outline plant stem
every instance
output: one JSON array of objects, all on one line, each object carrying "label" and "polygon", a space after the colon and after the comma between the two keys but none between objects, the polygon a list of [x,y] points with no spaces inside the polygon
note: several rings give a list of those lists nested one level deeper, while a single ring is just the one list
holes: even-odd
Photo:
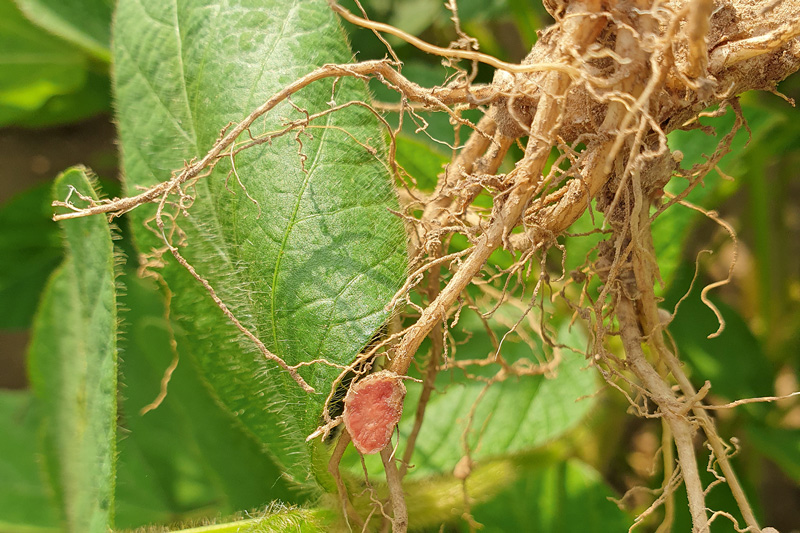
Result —
[{"label": "plant stem", "polygon": [[616,307],[617,316],[620,326],[620,332],[629,368],[637,377],[659,407],[664,418],[673,434],[687,492],[694,533],[707,532],[709,528],[704,491],[699,475],[693,442],[693,429],[690,422],[683,412],[683,406],[659,374],[647,361],[641,346],[641,337],[637,315],[632,301],[620,291]]},{"label": "plant stem", "polygon": [[346,429],[342,429],[342,432],[337,440],[335,447],[328,464],[328,470],[335,482],[337,489],[337,494],[341,505],[342,516],[347,520],[351,518],[356,521],[357,525],[364,527],[364,521],[355,509],[349,499],[348,492],[341,475],[339,468],[339,464],[346,449],[351,440],[350,436]]},{"label": "plant stem", "polygon": [[[697,398],[697,392],[682,368],[681,363],[674,353],[667,347],[663,337],[663,328],[659,319],[657,303],[652,289],[654,282],[653,266],[638,253],[633,253],[638,287],[643,287],[640,307],[641,327],[647,335],[648,341],[672,374],[685,398]],[[725,479],[748,527],[755,532],[762,531],[728,457],[725,444],[717,431],[714,423],[699,400],[689,407],[699,422]],[[650,218],[647,209],[642,209],[639,218],[639,235],[644,238],[644,255],[654,256]],[[685,406],[684,411],[689,409]]]},{"label": "plant stem", "polygon": [[405,533],[408,528],[408,515],[402,483],[402,479],[398,471],[393,455],[394,451],[390,445],[380,451],[384,467],[393,511],[392,524],[392,529],[393,533]]}]

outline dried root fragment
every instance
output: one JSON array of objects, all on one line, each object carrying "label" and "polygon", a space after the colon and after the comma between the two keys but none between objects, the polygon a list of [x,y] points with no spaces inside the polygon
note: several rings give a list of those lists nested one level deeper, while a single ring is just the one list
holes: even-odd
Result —
[{"label": "dried root fragment", "polygon": [[344,422],[355,447],[361,454],[373,454],[378,452],[388,444],[395,427],[402,415],[403,403],[406,393],[406,388],[398,374],[385,370],[371,375],[355,383],[348,392],[344,400]]}]

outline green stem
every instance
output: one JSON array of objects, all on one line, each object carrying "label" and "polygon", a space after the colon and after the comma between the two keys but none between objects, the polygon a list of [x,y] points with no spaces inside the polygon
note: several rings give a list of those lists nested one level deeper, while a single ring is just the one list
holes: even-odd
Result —
[{"label": "green stem", "polygon": [[260,517],[252,518],[217,524],[213,524],[185,529],[175,530],[175,533],[280,533],[288,531],[319,532],[330,530],[332,515],[329,511],[321,509],[309,509],[289,508],[273,512],[268,510]]}]

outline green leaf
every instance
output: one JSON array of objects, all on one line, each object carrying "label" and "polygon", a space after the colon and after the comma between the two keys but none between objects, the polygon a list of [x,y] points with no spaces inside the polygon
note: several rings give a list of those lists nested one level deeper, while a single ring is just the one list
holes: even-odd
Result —
[{"label": "green leaf", "polygon": [[[607,498],[618,496],[602,479],[599,473],[578,459],[570,459],[565,461],[551,462],[543,464],[520,464],[515,471],[516,480],[489,502],[475,506],[472,511],[473,517],[484,526],[481,530],[487,532],[532,531],[543,533],[603,533],[613,531],[627,531],[634,520]],[[462,530],[468,531],[467,525],[462,525]]]},{"label": "green leaf", "polygon": [[[174,494],[162,486],[153,465],[144,456],[137,441],[126,437],[125,429],[120,429],[120,438],[117,444],[118,457],[116,467],[116,479],[114,496],[115,512],[115,526],[121,529],[125,528],[129,529],[154,524],[170,523],[186,509],[179,509],[175,503]],[[184,482],[183,477],[176,480],[178,485]],[[213,513],[213,508],[208,511]]]},{"label": "green leaf", "polygon": [[[163,299],[153,283],[136,277],[135,271],[126,270],[123,280],[127,292],[120,300],[121,305],[129,310],[122,315],[124,339],[119,345],[126,358],[119,364],[125,393],[121,406],[121,424],[126,430],[121,446],[118,488],[125,487],[127,493],[117,495],[117,527],[132,528],[186,514],[228,515],[240,510],[258,508],[273,500],[296,501],[298,497],[289,491],[277,467],[229,413],[216,404],[199,375],[190,354],[184,350],[169,383],[167,396],[159,407],[145,414],[140,414],[141,409],[156,399],[163,373],[173,359]],[[169,514],[151,519],[140,513],[154,494],[160,495],[161,505],[168,508]],[[128,453],[134,454],[137,468],[126,468]],[[148,473],[147,477],[139,475],[142,469]]]},{"label": "green leaf", "polygon": [[[411,461],[416,467],[409,473],[417,475],[451,471],[464,453],[462,435],[472,407],[477,403],[469,437],[473,460],[477,460],[535,448],[556,438],[577,424],[589,410],[594,402],[590,399],[577,400],[592,394],[598,388],[594,370],[584,368],[588,365],[583,357],[567,350],[561,350],[562,359],[555,376],[530,376],[509,379],[491,386],[481,399],[484,383],[462,379],[455,370],[442,377],[441,383],[455,382],[444,393],[433,396],[426,410],[424,423]],[[459,350],[459,357],[482,358],[492,351],[489,341],[474,328],[475,336]],[[502,352],[511,362],[522,356],[537,360],[526,343],[516,343],[507,341]],[[407,436],[413,423],[414,408],[406,407],[407,417],[400,424],[400,436]],[[561,341],[568,345],[583,346],[577,328],[570,333],[563,331]]]},{"label": "green leaf", "polygon": [[70,46],[60,39],[47,33],[30,23],[20,12],[11,0],[0,0],[0,125],[16,124],[41,108],[54,96],[71,94],[78,91],[86,84],[88,61],[84,53]]},{"label": "green leaf", "polygon": [[56,223],[52,221],[51,188],[48,183],[27,190],[14,197],[0,207],[0,226],[3,230],[0,234],[0,300],[7,304],[0,309],[0,329],[24,329],[29,327],[40,295],[52,270],[59,264],[63,256],[63,247]]},{"label": "green leaf", "polygon": [[110,33],[113,4],[113,0],[15,0],[23,13],[33,22],[52,33],[82,48],[96,58],[106,62],[110,62]]},{"label": "green leaf", "polygon": [[[321,128],[309,128],[304,135],[282,137],[236,155],[237,174],[257,206],[238,187],[225,184],[231,161],[221,161],[211,175],[198,181],[193,190],[194,204],[178,223],[187,236],[181,252],[239,317],[276,354],[291,364],[323,357],[334,364],[348,364],[388,318],[384,306],[405,276],[405,238],[401,222],[387,211],[398,207],[385,166],[344,131],[383,152],[383,133],[373,115],[351,108],[327,117]],[[200,2],[178,5],[152,0],[119,2],[114,31],[115,86],[127,190],[165,180],[188,159],[205,154],[229,122],[240,120],[280,88],[323,63],[348,61],[351,57],[337,21],[324,2]],[[322,404],[339,369],[321,363],[300,369],[317,394],[305,394],[282,370],[267,361],[233,328],[202,287],[173,262],[163,272],[174,294],[173,310],[192,353],[221,400],[277,458],[291,480],[313,484],[310,472],[313,448],[304,441],[319,423]],[[293,103],[314,113],[326,108],[332,96],[332,81],[311,85],[293,98]],[[133,228],[143,252],[163,245],[142,225],[154,212],[150,205],[133,212]],[[332,97],[338,104],[368,97],[363,82],[343,78]],[[253,135],[279,127],[281,117],[300,118],[304,116],[285,104],[250,129]]]},{"label": "green leaf", "polygon": [[[110,527],[113,514],[113,490],[116,414],[116,310],[113,248],[109,226],[104,217],[88,217],[63,223],[67,252],[66,260],[49,281],[35,319],[29,355],[31,384],[41,405],[48,467],[65,528],[70,532],[105,532]],[[75,168],[65,172],[56,179],[53,193],[56,198],[65,198],[72,187],[84,196],[97,197],[85,169]]]},{"label": "green leaf", "polygon": [[0,434],[4,436],[0,441],[0,477],[3,481],[0,485],[0,531],[6,532],[25,531],[34,532],[55,531],[58,524],[58,518],[51,503],[48,491],[43,480],[44,471],[36,452],[37,448],[37,435],[41,421],[34,404],[32,394],[28,391],[0,390]]}]

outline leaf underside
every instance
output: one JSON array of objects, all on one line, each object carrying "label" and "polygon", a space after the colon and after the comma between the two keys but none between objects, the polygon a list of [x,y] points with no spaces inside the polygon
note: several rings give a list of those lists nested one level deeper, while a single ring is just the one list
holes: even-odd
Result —
[{"label": "leaf underside", "polygon": [[[382,158],[385,140],[376,120],[364,110],[352,108],[329,116],[296,136],[291,134],[238,154],[235,160],[236,176],[228,178],[231,160],[220,161],[213,173],[190,190],[195,204],[178,222],[187,237],[182,253],[248,328],[289,365],[321,358],[336,364],[348,364],[388,317],[383,307],[405,276],[405,238],[401,223],[387,210],[398,205]],[[335,18],[323,1],[281,2],[174,2],[120,1],[113,36],[114,76],[127,190],[166,180],[189,159],[206,153],[227,123],[239,121],[280,88],[323,63],[348,61],[351,55]],[[291,478],[299,482],[308,481],[312,450],[304,439],[319,423],[322,405],[339,370],[324,363],[302,368],[301,374],[318,392],[309,396],[239,334],[216,307],[204,289],[175,263],[162,272],[174,293],[174,314],[182,320],[178,337],[192,353],[220,399],[278,459]],[[326,108],[332,99],[339,103],[368,98],[363,83],[344,79],[333,88],[331,81],[315,84],[293,97],[294,104],[313,113]],[[141,252],[164,246],[143,224],[154,215],[154,206],[133,212],[133,227]],[[282,118],[297,119],[303,115],[285,104],[249,128],[252,137],[279,128]],[[376,148],[377,157],[359,143]],[[255,202],[248,199],[237,178]]]},{"label": "leaf underside", "polygon": [[[103,217],[90,217],[63,223],[67,253],[65,260],[50,279],[42,299],[34,324],[29,356],[31,382],[40,405],[43,421],[47,468],[65,529],[69,532],[106,532],[110,526],[113,515],[113,489],[116,421],[116,307],[113,245],[108,224]],[[91,181],[83,169],[71,169],[59,176],[54,185],[54,198],[64,199],[72,186],[81,194],[96,198]]]},{"label": "leaf underside", "polygon": [[230,414],[219,406],[198,374],[196,366],[183,354],[169,382],[167,395],[157,409],[141,414],[141,409],[152,402],[158,393],[162,376],[173,357],[163,299],[152,280],[139,279],[131,266],[124,271],[125,292],[119,297],[122,322],[120,373],[124,394],[120,402],[119,425],[125,429],[120,432],[116,500],[116,524],[118,528],[132,529],[156,522],[168,523],[187,517],[230,515],[245,509],[256,509],[271,501],[297,501],[297,495],[289,491],[279,469],[256,441],[238,425]]}]

